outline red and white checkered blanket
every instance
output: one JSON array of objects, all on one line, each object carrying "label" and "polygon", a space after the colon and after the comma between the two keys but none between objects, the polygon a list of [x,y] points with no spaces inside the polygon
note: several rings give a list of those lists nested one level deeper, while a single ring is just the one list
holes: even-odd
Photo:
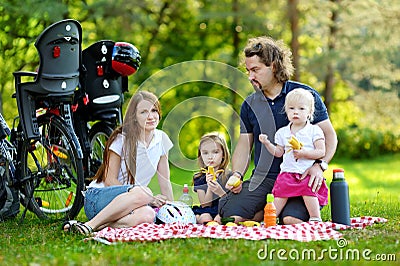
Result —
[{"label": "red and white checkered blanket", "polygon": [[364,216],[351,219],[351,226],[342,225],[329,222],[308,222],[292,225],[279,225],[266,228],[262,227],[228,226],[223,225],[213,226],[208,226],[196,224],[181,224],[177,223],[160,225],[146,223],[128,228],[113,228],[107,227],[95,233],[93,237],[85,239],[88,240],[96,240],[108,244],[115,242],[144,241],[156,241],[174,238],[199,238],[197,237],[228,239],[238,239],[259,240],[271,238],[276,239],[287,239],[308,242],[308,241],[338,239],[343,235],[337,230],[341,230],[353,228],[362,229],[375,223],[383,223],[387,221],[385,218]]}]

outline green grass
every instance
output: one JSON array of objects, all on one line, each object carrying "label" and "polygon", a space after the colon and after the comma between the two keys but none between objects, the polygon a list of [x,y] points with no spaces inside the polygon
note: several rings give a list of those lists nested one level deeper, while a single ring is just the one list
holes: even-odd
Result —
[{"label": "green grass", "polygon": [[[82,236],[61,233],[59,222],[42,222],[29,212],[23,224],[18,224],[16,220],[11,220],[0,224],[0,265],[157,265],[253,265],[268,264],[283,265],[289,261],[292,264],[312,264],[317,263],[305,256],[305,260],[293,260],[289,258],[289,254],[293,255],[297,252],[315,251],[317,257],[325,250],[323,258],[326,265],[353,265],[366,264],[399,265],[400,257],[400,221],[399,217],[400,209],[400,192],[398,184],[400,180],[400,154],[362,161],[353,161],[342,159],[335,159],[326,173],[327,182],[331,179],[332,169],[336,167],[344,168],[346,178],[349,184],[351,205],[351,216],[377,216],[387,218],[389,222],[382,224],[376,224],[361,230],[347,230],[342,233],[348,244],[345,248],[339,249],[335,240],[309,242],[305,243],[287,240],[264,240],[260,241],[242,240],[227,240],[202,238],[198,239],[174,239],[156,242],[140,242],[120,243],[110,246],[94,242],[84,242]],[[192,173],[184,172],[172,169],[172,179],[174,183],[175,199],[180,195],[180,188],[183,183],[190,183]],[[380,262],[376,261],[356,260],[354,251],[360,254],[365,251],[371,259],[379,255],[385,256],[390,261]],[[260,260],[256,254],[267,249],[269,255],[273,254],[273,259]],[[322,216],[325,221],[330,219],[329,206],[322,209]],[[287,262],[278,258],[278,252],[288,258]],[[77,219],[85,220],[85,216],[82,212]]]}]

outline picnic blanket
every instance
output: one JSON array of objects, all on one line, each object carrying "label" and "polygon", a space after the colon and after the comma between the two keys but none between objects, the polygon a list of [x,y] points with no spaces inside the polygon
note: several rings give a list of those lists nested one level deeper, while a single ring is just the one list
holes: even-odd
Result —
[{"label": "picnic blanket", "polygon": [[338,239],[342,237],[342,233],[337,230],[354,229],[362,229],[375,223],[384,223],[388,221],[384,218],[364,216],[362,217],[351,218],[351,226],[329,222],[307,222],[291,225],[279,225],[266,228],[260,226],[256,227],[234,226],[216,225],[218,226],[209,226],[197,224],[182,224],[178,223],[166,224],[154,224],[146,223],[128,228],[115,228],[107,227],[97,232],[91,237],[84,240],[95,240],[107,244],[119,242],[142,241],[157,241],[175,238],[201,238],[237,239],[260,240],[269,238],[276,239],[287,239],[305,242],[320,240]]}]

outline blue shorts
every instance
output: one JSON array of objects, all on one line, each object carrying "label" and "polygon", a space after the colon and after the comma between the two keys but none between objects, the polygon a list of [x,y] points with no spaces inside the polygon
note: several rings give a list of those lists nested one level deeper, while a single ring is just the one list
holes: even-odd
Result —
[{"label": "blue shorts", "polygon": [[90,187],[85,191],[84,204],[84,210],[87,217],[90,220],[100,212],[104,208],[116,197],[121,194],[128,192],[135,185],[119,185],[117,186],[113,186],[100,188]]}]

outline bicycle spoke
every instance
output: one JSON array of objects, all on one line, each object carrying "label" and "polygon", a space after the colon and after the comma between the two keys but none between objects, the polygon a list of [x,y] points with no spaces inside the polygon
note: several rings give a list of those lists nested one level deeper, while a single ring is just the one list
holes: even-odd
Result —
[{"label": "bicycle spoke", "polygon": [[83,198],[81,192],[84,188],[84,181],[82,160],[77,157],[78,153],[74,145],[74,136],[70,131],[69,127],[60,119],[50,115],[45,115],[38,118],[41,135],[40,140],[33,142],[25,148],[27,157],[24,160],[24,166],[25,174],[30,172],[32,177],[26,189],[25,194],[29,195],[29,189],[34,189],[33,198],[29,207],[39,216],[55,217],[61,219],[66,217],[71,218],[77,215],[82,206]]}]

